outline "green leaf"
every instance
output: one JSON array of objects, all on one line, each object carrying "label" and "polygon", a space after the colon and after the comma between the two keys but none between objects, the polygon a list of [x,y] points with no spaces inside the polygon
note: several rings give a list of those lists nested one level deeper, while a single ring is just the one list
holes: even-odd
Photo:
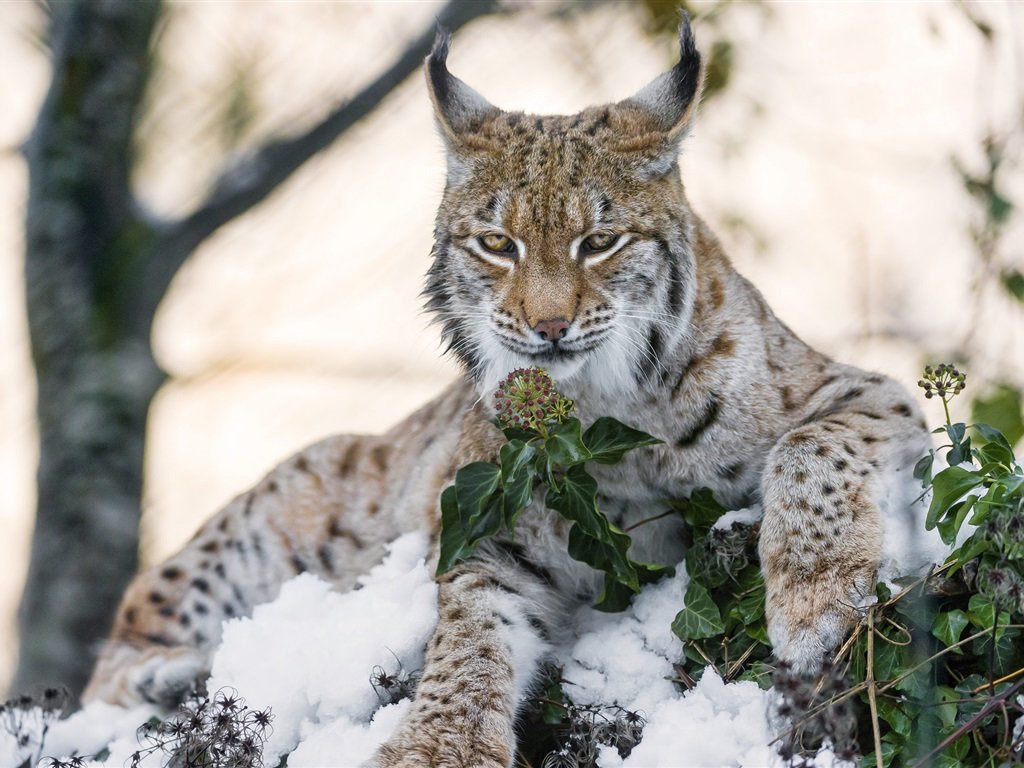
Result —
[{"label": "green leaf", "polygon": [[555,465],[565,467],[572,467],[590,459],[590,453],[583,441],[581,433],[581,425],[578,419],[572,418],[552,429],[549,436],[545,441],[544,447],[550,462]]},{"label": "green leaf", "polygon": [[523,442],[529,442],[534,438],[538,437],[538,433],[532,430],[516,427],[501,427],[501,431],[509,441],[517,440]]},{"label": "green leaf", "polygon": [[606,612],[619,612],[625,610],[636,593],[607,572],[604,577],[603,588],[594,605],[594,609]]},{"label": "green leaf", "polygon": [[618,537],[611,533],[609,539],[605,540],[589,534],[577,523],[569,530],[568,547],[569,555],[578,561],[583,562],[598,570],[606,572],[633,592],[639,591],[640,586],[639,575],[627,557],[626,552],[631,543],[629,537],[620,533]]},{"label": "green leaf", "polygon": [[[978,629],[992,629],[996,622],[995,605],[991,597],[979,593],[970,596],[967,614],[971,624]],[[999,614],[996,634],[998,639],[1005,634],[1007,626],[1010,622],[1010,613],[1002,609]]]},{"label": "green leaf", "polygon": [[940,612],[936,617],[930,633],[947,647],[951,646],[958,642],[963,631],[969,623],[968,615],[960,609],[956,609],[946,612]]},{"label": "green leaf", "polygon": [[1005,384],[1000,384],[983,396],[975,398],[972,403],[972,419],[976,422],[975,427],[988,440],[992,441],[994,437],[988,435],[980,429],[983,425],[991,430],[1001,432],[1008,447],[1016,444],[1024,434],[1024,395],[1020,388]]},{"label": "green leaf", "polygon": [[724,632],[724,625],[718,608],[705,588],[698,582],[691,578],[684,597],[684,607],[677,615],[672,624],[672,631],[684,641],[702,639],[714,637]]},{"label": "green leaf", "polygon": [[688,499],[678,499],[670,502],[675,509],[679,510],[686,522],[697,529],[710,528],[727,510],[715,500],[712,491],[706,488],[701,488],[693,492]]},{"label": "green leaf", "polygon": [[586,533],[600,539],[605,528],[609,524],[598,511],[596,499],[598,487],[597,482],[586,470],[583,465],[578,464],[570,468],[566,473],[559,488],[549,487],[545,499],[546,506],[560,513],[568,520],[579,523]]},{"label": "green leaf", "polygon": [[468,520],[481,513],[486,503],[498,488],[500,482],[501,470],[497,465],[489,462],[474,462],[459,469],[456,474],[455,485],[459,510],[464,520]]},{"label": "green leaf", "polygon": [[934,461],[934,451],[930,451],[915,464],[913,471],[913,477],[921,481],[923,486],[930,484],[932,475],[932,469]]},{"label": "green leaf", "polygon": [[945,544],[953,545],[965,519],[978,500],[978,496],[970,496],[962,502],[958,502],[951,507],[947,514],[937,525],[940,537]]},{"label": "green leaf", "polygon": [[583,442],[591,455],[591,459],[601,464],[612,464],[620,461],[625,453],[636,448],[658,444],[662,441],[648,434],[625,425],[613,418],[603,417],[595,421],[582,436]]},{"label": "green leaf", "polygon": [[737,602],[736,607],[738,615],[744,625],[750,625],[758,621],[762,620],[765,614],[765,591],[763,583],[759,589],[755,590],[744,596]]},{"label": "green leaf", "polygon": [[518,440],[514,440],[502,446],[499,452],[499,462],[501,470],[503,495],[502,502],[502,513],[506,529],[512,535],[518,514],[530,504],[533,498],[534,481],[537,474],[535,462],[538,451],[531,445]]},{"label": "green leaf", "polygon": [[518,440],[511,440],[499,448],[499,464],[502,483],[507,483],[515,479],[522,473],[527,473],[532,477],[535,472],[533,461],[537,453],[536,448],[531,444]]},{"label": "green leaf", "polygon": [[440,576],[450,570],[457,563],[469,557],[475,547],[469,544],[458,508],[456,490],[454,486],[448,486],[441,494],[440,504],[442,516],[442,525],[440,537],[440,554],[436,574]]},{"label": "green leaf", "polygon": [[982,484],[983,478],[980,474],[959,467],[951,466],[937,474],[934,478],[932,484],[933,497],[926,518],[926,527],[929,531],[935,527],[940,516],[969,491]]},{"label": "green leaf", "polygon": [[935,707],[935,713],[939,720],[940,724],[943,728],[949,728],[955,724],[957,713],[957,705],[955,702],[960,699],[960,695],[953,689],[947,686],[937,686],[936,691],[937,699],[943,703]]},{"label": "green leaf", "polygon": [[895,732],[905,739],[911,736],[915,721],[905,710],[906,704],[886,697],[879,697],[876,702],[879,715]]}]

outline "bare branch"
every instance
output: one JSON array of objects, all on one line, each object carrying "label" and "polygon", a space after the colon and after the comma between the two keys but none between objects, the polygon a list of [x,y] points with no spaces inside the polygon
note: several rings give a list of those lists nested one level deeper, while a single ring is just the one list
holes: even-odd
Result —
[{"label": "bare branch", "polygon": [[[419,68],[432,47],[435,31],[432,25],[412,41],[393,65],[351,99],[335,109],[320,122],[298,136],[271,141],[246,159],[222,173],[209,197],[190,214],[164,228],[154,244],[148,259],[140,299],[139,315],[150,321],[172,277],[197,246],[219,228],[264,200],[293,173],[315,154],[326,148],[340,135],[375,109],[394,89]],[[494,12],[497,0],[450,0],[437,17],[437,24],[454,31],[476,18]]]}]

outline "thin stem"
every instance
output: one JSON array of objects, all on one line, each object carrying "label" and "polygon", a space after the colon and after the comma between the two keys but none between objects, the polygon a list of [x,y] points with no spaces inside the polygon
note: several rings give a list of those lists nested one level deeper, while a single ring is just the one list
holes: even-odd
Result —
[{"label": "thin stem", "polygon": [[641,526],[658,520],[673,514],[677,511],[672,509],[658,514],[641,520],[621,530],[623,533],[627,533]]},{"label": "thin stem", "polygon": [[1021,674],[1024,673],[1024,667],[1016,670],[993,681],[984,683],[971,691],[972,694],[976,694],[987,688],[994,686],[1012,679]]},{"label": "thin stem", "polygon": [[875,755],[876,768],[884,768],[881,749],[881,740],[877,706],[877,694],[874,675],[873,662],[874,640],[875,633],[874,622],[874,608],[870,607],[867,612],[868,633],[867,638],[867,663],[866,680],[871,716]]}]

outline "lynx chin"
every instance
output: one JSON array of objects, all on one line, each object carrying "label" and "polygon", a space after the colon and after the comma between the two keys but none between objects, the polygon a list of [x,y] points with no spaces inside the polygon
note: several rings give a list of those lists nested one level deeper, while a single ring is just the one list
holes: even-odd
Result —
[{"label": "lynx chin", "polygon": [[[775,653],[799,668],[812,668],[840,642],[873,585],[881,551],[882,496],[930,446],[928,432],[912,397],[891,379],[838,363],[806,345],[774,315],[759,292],[734,270],[714,235],[688,204],[676,157],[696,116],[703,70],[689,22],[683,18],[678,63],[631,97],[564,117],[502,111],[446,69],[450,38],[442,32],[423,67],[439,130],[447,150],[447,181],[436,219],[433,259],[426,282],[427,305],[465,374],[441,395],[381,436],[334,436],[293,456],[208,521],[181,552],[137,577],[126,593],[86,693],[86,700],[174,703],[208,668],[225,618],[247,614],[297,574],[309,570],[345,590],[383,557],[385,543],[410,530],[428,530],[436,547],[440,526],[439,495],[461,465],[494,457],[502,436],[492,424],[491,392],[512,368],[545,367],[575,404],[584,425],[606,414],[662,439],[662,444],[633,451],[618,465],[589,467],[602,486],[601,508],[620,529],[651,515],[663,501],[706,486],[728,507],[759,501],[764,509],[759,548],[766,580],[769,632]],[[517,710],[553,640],[565,631],[572,606],[593,599],[601,575],[566,554],[567,524],[539,500],[519,518],[515,540],[487,539],[471,559],[439,577],[439,616],[413,705],[406,719],[372,759],[375,766],[512,766]],[[633,552],[638,560],[673,564],[683,557],[680,521],[668,517],[635,530]]]}]

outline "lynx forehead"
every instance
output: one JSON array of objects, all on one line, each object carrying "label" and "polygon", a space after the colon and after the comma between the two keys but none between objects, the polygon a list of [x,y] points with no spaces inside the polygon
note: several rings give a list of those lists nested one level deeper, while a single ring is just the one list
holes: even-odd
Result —
[{"label": "lynx forehead", "polygon": [[[448,182],[439,212],[428,306],[438,314],[449,345],[465,362],[483,390],[489,390],[506,371],[519,366],[544,365],[562,382],[589,373],[611,390],[635,387],[661,349],[650,349],[652,328],[661,344],[673,341],[687,310],[686,275],[692,272],[688,238],[691,225],[676,164],[678,143],[688,130],[700,84],[700,58],[685,46],[679,65],[628,100],[566,116],[536,116],[501,111],[447,71],[448,39],[442,38],[426,64],[439,126],[449,148]],[[650,307],[664,303],[667,311],[651,312]]]},{"label": "lynx forehead", "polygon": [[[768,631],[778,657],[810,669],[841,641],[861,601],[871,593],[880,555],[882,514],[897,515],[900,484],[930,441],[911,396],[888,378],[834,362],[804,343],[771,312],[760,293],[734,270],[712,232],[688,206],[675,157],[698,103],[701,63],[685,17],[680,28],[680,63],[629,99],[567,117],[538,117],[500,111],[445,68],[448,40],[443,36],[424,66],[440,129],[448,150],[447,186],[438,212],[427,302],[467,375],[383,436],[338,436],[301,451],[215,516],[180,553],[136,578],[126,595],[86,695],[115,702],[172,701],[207,670],[225,617],[242,615],[275,596],[284,580],[310,570],[345,590],[383,557],[385,544],[407,530],[427,530],[433,538],[435,564],[441,520],[438,497],[463,464],[496,460],[501,440],[480,397],[513,367],[542,364],[577,403],[581,421],[612,415],[663,440],[610,467],[592,467],[602,488],[601,507],[621,529],[657,517],[631,534],[636,559],[677,564],[683,553],[678,520],[656,515],[665,499],[709,487],[725,504],[760,500],[764,510],[759,548],[765,578]],[[568,557],[568,526],[539,501],[518,518],[515,541],[495,537],[438,580],[439,614],[413,707],[372,761],[378,768],[508,768],[515,763],[515,715],[557,633],[571,631],[572,607],[599,583],[592,570]]]}]

